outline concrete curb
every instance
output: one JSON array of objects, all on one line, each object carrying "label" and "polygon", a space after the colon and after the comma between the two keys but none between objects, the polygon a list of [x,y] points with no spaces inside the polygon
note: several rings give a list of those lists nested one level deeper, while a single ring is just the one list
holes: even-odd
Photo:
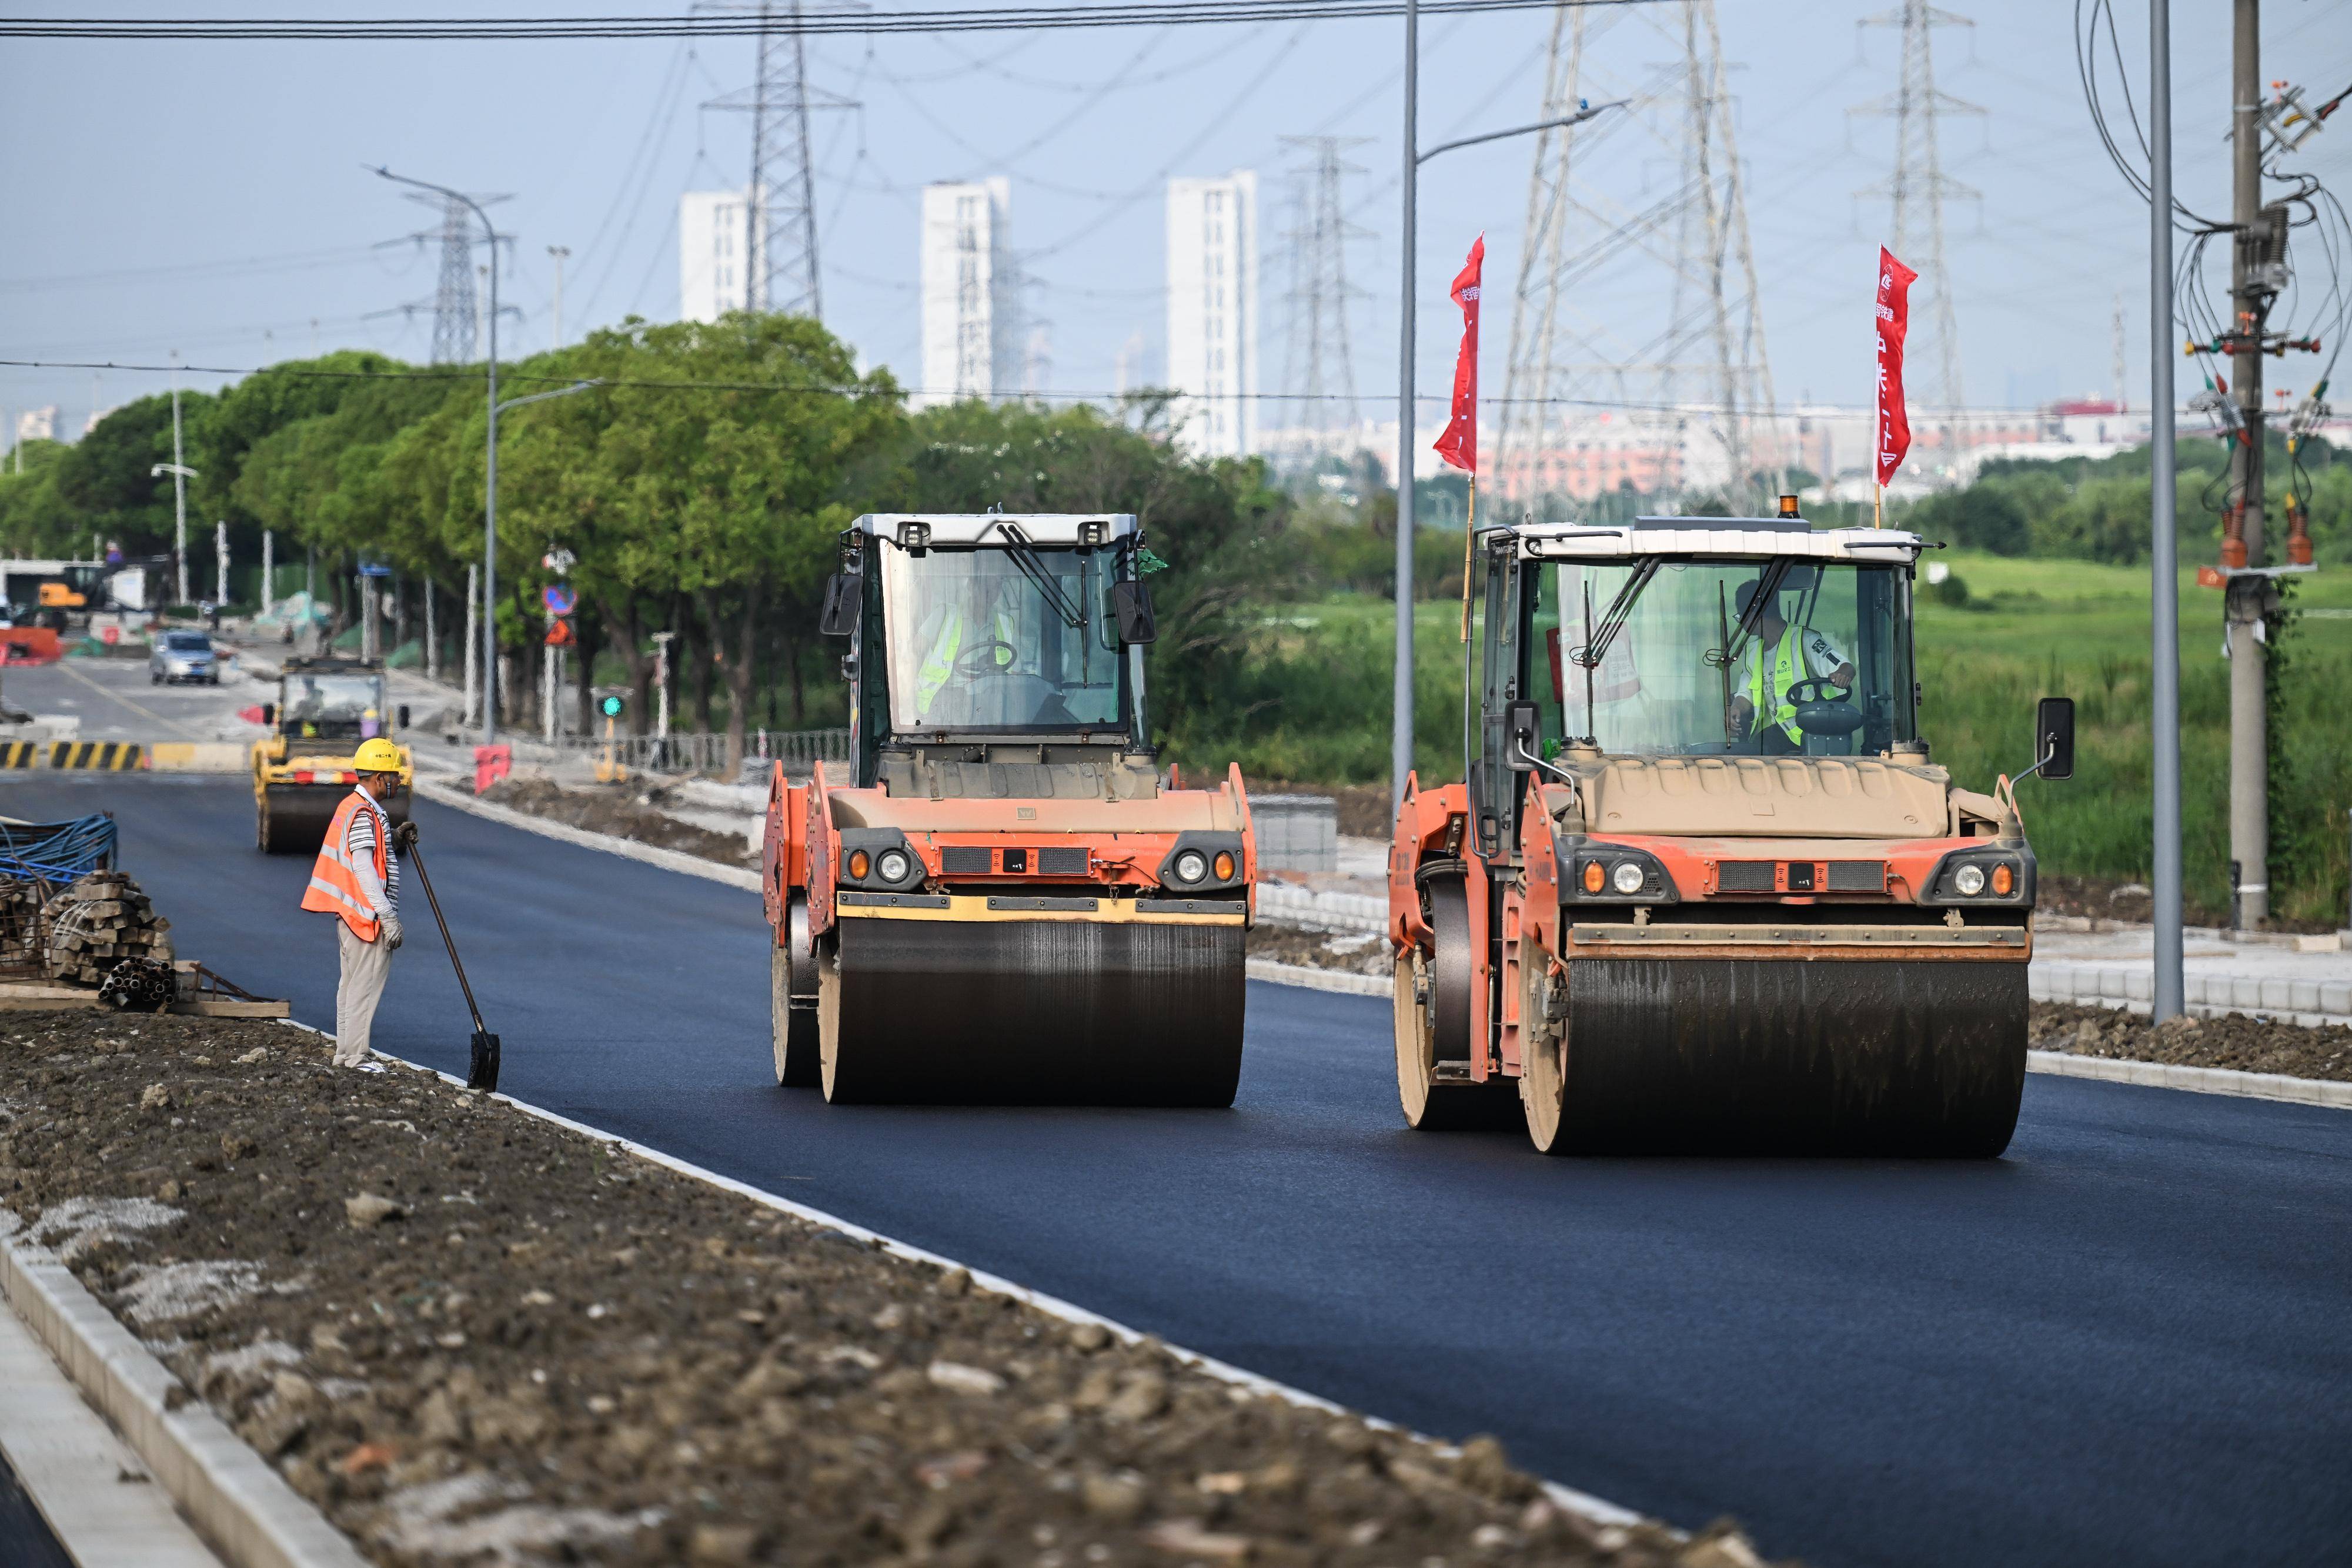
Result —
[{"label": "concrete curb", "polygon": [[231,1568],[369,1568],[352,1543],[176,1378],[46,1249],[12,1239],[0,1240],[0,1291],[91,1404],[110,1423]]},{"label": "concrete curb", "polygon": [[2285,1075],[2086,1056],[2060,1051],[2029,1051],[2028,1071],[2056,1075],[2116,1082],[2192,1092],[2347,1109],[2352,1109],[2352,1082],[2319,1080]]},{"label": "concrete curb", "polygon": [[1251,959],[1246,962],[1247,979],[1320,991],[1388,998],[1393,998],[1393,981],[1346,971],[1283,964],[1271,960]]},{"label": "concrete curb", "polygon": [[0,1533],[12,1522],[46,1531],[48,1540],[11,1541],[25,1562],[49,1563],[52,1546],[72,1563],[128,1568],[223,1568],[141,1462],[82,1396],[25,1323],[0,1301],[0,1451],[15,1476],[32,1518],[26,1520],[13,1508],[0,1511]]},{"label": "concrete curb", "polygon": [[730,867],[694,855],[580,829],[478,799],[469,790],[418,778],[413,783],[415,795],[469,814],[562,841],[757,893],[761,891],[761,873],[749,868]]}]

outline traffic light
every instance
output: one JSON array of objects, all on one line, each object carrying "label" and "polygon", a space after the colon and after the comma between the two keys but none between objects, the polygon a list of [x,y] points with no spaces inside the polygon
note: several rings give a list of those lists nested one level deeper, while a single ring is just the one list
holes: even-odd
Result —
[{"label": "traffic light", "polygon": [[622,713],[624,706],[624,699],[618,695],[606,695],[601,701],[601,710],[606,717],[616,717]]}]

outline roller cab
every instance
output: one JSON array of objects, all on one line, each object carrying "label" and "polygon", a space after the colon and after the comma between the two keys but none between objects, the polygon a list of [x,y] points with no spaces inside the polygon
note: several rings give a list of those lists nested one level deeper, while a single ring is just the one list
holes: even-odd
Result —
[{"label": "roller cab", "polygon": [[1145,732],[1143,648],[1155,635],[1144,570],[1153,563],[1130,515],[880,515],[862,517],[843,535],[843,567],[828,586],[823,630],[847,639],[854,755],[845,779],[822,767],[807,783],[772,772],[763,858],[777,1082],[822,1089],[828,1101],[1230,1105],[1238,1082],[1244,1019],[1244,936],[1252,915],[1255,843],[1239,769],[1207,789],[1161,777]]},{"label": "roller cab", "polygon": [[[326,657],[288,659],[282,666],[276,700],[261,709],[271,734],[253,745],[252,766],[257,810],[257,849],[265,853],[315,854],[342,797],[357,783],[356,754],[360,742],[406,728],[407,709],[388,707],[383,670],[379,662]],[[383,803],[394,822],[408,819],[413,777],[410,749],[404,743],[399,789]]]},{"label": "roller cab", "polygon": [[[1986,795],[1958,787],[1916,729],[1911,605],[1917,537],[1880,529],[1813,530],[1787,497],[1776,518],[1643,518],[1626,526],[1531,525],[1476,536],[1479,627],[1467,651],[1472,699],[1464,782],[1432,788],[1409,780],[1391,851],[1389,929],[1395,957],[1395,1046],[1402,1107],[1416,1128],[1521,1122],[1541,1151],[1998,1155],[2011,1137],[2023,1082],[2036,865],[2009,779]],[[2072,773],[2072,706],[2050,698],[2032,715],[2032,774]]]}]

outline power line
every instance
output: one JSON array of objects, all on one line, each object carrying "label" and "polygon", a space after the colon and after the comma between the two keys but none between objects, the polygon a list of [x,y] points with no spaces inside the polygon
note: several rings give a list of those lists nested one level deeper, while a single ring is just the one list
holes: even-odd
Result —
[{"label": "power line", "polygon": [[[755,17],[703,15],[589,17],[281,18],[135,19],[78,17],[0,20],[0,37],[202,41],[514,41],[753,37],[772,29]],[[981,7],[969,10],[909,10],[792,18],[786,30],[799,36],[891,33],[952,33],[1144,26],[1210,26],[1244,23],[1389,18],[1403,15],[1403,0],[1150,0],[1142,4]],[[1664,3],[1660,0],[1421,0],[1423,15],[1473,14],[1553,8],[1615,8]]]}]

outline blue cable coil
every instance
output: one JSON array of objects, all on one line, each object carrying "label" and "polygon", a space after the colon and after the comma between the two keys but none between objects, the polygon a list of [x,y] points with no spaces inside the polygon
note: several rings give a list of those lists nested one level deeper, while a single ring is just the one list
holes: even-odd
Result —
[{"label": "blue cable coil", "polygon": [[0,821],[0,874],[67,883],[90,871],[112,868],[116,859],[118,829],[110,816],[102,813],[87,816],[69,822],[47,824]]}]

